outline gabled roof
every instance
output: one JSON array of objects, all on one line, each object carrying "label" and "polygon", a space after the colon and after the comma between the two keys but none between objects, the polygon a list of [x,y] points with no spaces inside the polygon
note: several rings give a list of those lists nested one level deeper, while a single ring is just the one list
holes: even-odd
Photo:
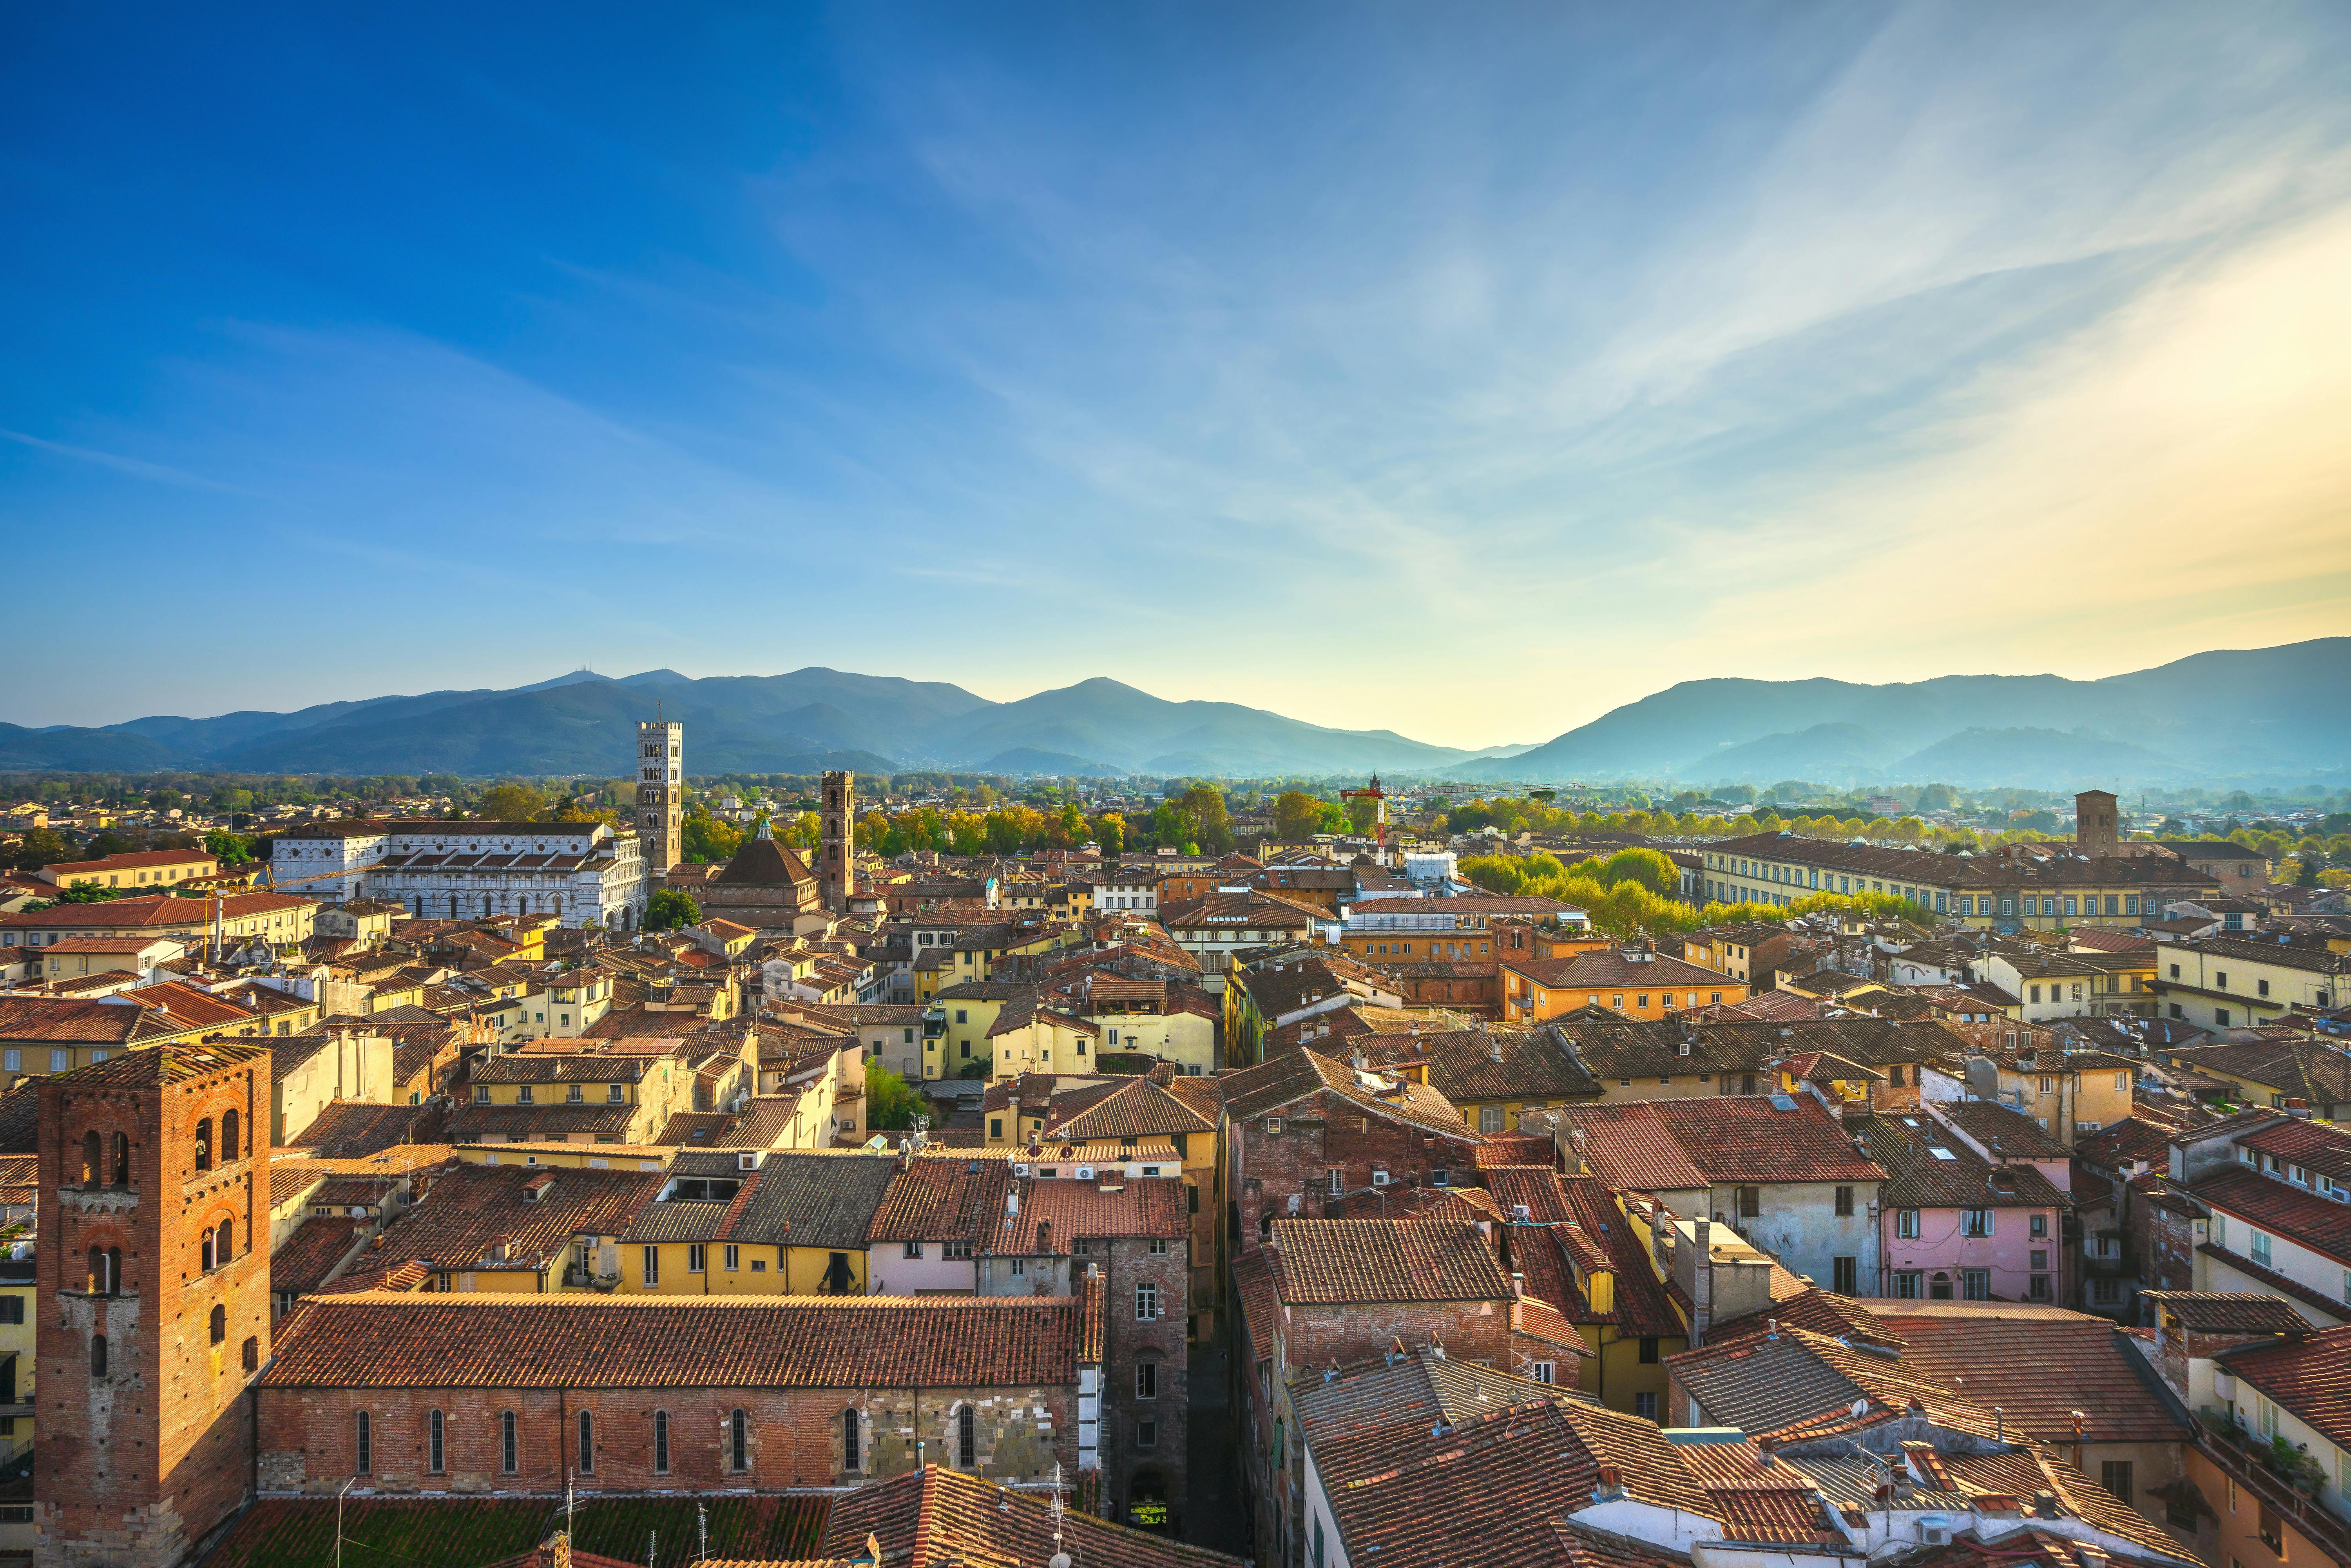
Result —
[{"label": "gabled roof", "polygon": [[[1939,1381],[1917,1375],[1894,1359],[1813,1332],[1783,1324],[1778,1332],[1723,1342],[1667,1358],[1671,1378],[1702,1407],[1708,1424],[1740,1427],[1750,1437],[1821,1435],[1829,1430],[1849,1430],[1902,1414],[1915,1402],[1937,1423],[1989,1438],[2000,1429],[1991,1412],[1955,1397]],[[1869,1407],[1857,1416],[1852,1407],[1864,1400]]]},{"label": "gabled roof", "polygon": [[1273,1224],[1275,1275],[1280,1300],[1289,1305],[1436,1301],[1509,1301],[1511,1288],[1489,1243],[1472,1222],[1440,1215],[1398,1219],[1284,1219]]},{"label": "gabled roof", "polygon": [[771,886],[810,883],[815,880],[806,864],[795,852],[771,838],[755,837],[745,841],[737,853],[711,881],[716,883],[732,886]]},{"label": "gabled roof", "polygon": [[2340,1448],[2351,1450],[2351,1324],[2315,1333],[2303,1338],[2225,1351],[2220,1358],[2227,1367]]},{"label": "gabled roof", "polygon": [[1152,1078],[1141,1075],[1054,1095],[1050,1103],[1042,1135],[1049,1139],[1084,1140],[1120,1137],[1172,1137],[1176,1134],[1214,1133],[1216,1124]]},{"label": "gabled roof", "polygon": [[[577,1235],[619,1236],[664,1184],[662,1174],[568,1168],[555,1170],[460,1164],[442,1172],[425,1200],[410,1208],[385,1234],[384,1249],[404,1259],[430,1259],[439,1270],[464,1270],[502,1267],[516,1271],[554,1267]],[[500,1263],[487,1260],[492,1245],[507,1243],[509,1256]],[[526,1196],[539,1177],[552,1175],[553,1180]]]},{"label": "gabled roof", "polygon": [[[2189,1192],[2200,1203],[2222,1210],[2234,1218],[2324,1253],[2346,1266],[2351,1266],[2351,1206],[2336,1203],[2241,1166],[2191,1185]],[[2232,1233],[2227,1245],[2241,1252],[2245,1248]]]},{"label": "gabled roof", "polygon": [[1374,1092],[1350,1065],[1312,1051],[1301,1049],[1278,1055],[1257,1066],[1221,1075],[1226,1112],[1235,1121],[1252,1120],[1324,1092],[1334,1093],[1354,1109],[1424,1127],[1472,1145],[1479,1141],[1439,1092],[1406,1082],[1392,1094]]},{"label": "gabled roof", "polygon": [[892,1387],[1074,1385],[1087,1298],[700,1297],[606,1296],[572,1291],[528,1295],[363,1292],[317,1297],[286,1326],[259,1382],[273,1387],[426,1388]]},{"label": "gabled roof", "polygon": [[1489,1026],[1478,1029],[1423,1033],[1401,1043],[1389,1039],[1377,1043],[1414,1051],[1426,1060],[1429,1084],[1456,1103],[1489,1099],[1590,1097],[1600,1092],[1592,1075],[1548,1031]]},{"label": "gabled roof", "polygon": [[266,1064],[269,1054],[267,1047],[213,1041],[201,1044],[175,1042],[130,1051],[47,1078],[48,1082],[78,1089],[105,1087],[144,1088],[183,1082],[258,1061]]},{"label": "gabled roof", "polygon": [[839,1562],[863,1561],[869,1536],[881,1545],[880,1568],[1008,1568],[1044,1563],[1060,1547],[1078,1562],[1103,1568],[1238,1568],[1238,1559],[1097,1519],[1072,1506],[1057,1522],[1049,1499],[1000,1489],[989,1481],[935,1466],[853,1490],[834,1501],[822,1542],[823,1552]]},{"label": "gabled roof", "polygon": [[977,1240],[980,1230],[1004,1211],[1004,1197],[1012,1180],[1008,1161],[967,1157],[960,1153],[928,1152],[911,1157],[891,1182],[868,1229],[869,1240],[874,1244],[910,1241]]},{"label": "gabled roof", "polygon": [[1854,1124],[1865,1154],[1888,1173],[1881,1200],[1891,1208],[2071,1207],[2071,1200],[2032,1165],[2001,1166],[1996,1186],[1994,1166],[1927,1113],[1891,1112],[1863,1118]]},{"label": "gabled roof", "polygon": [[2159,1303],[2167,1318],[2185,1329],[2199,1333],[2304,1335],[2310,1331],[2310,1322],[2285,1301],[2264,1294],[2183,1291],[2141,1291],[2140,1298]]},{"label": "gabled roof", "polygon": [[[2011,1429],[2050,1443],[2072,1440],[2071,1411],[2078,1409],[2086,1416],[2084,1432],[2091,1442],[2178,1442],[2191,1435],[2192,1423],[2125,1333],[2110,1321],[2084,1314],[1991,1302],[1916,1303],[1886,1300],[1869,1309],[1904,1343],[1898,1365],[1909,1375],[1963,1394],[1970,1404],[2001,1408]],[[1959,1310],[1910,1312],[1897,1310],[1916,1305]]]},{"label": "gabled roof", "polygon": [[1573,1392],[1422,1348],[1400,1356],[1393,1354],[1343,1371],[1337,1378],[1313,1376],[1313,1369],[1302,1369],[1290,1394],[1301,1437],[1310,1444],[1324,1445],[1361,1431],[1393,1426],[1469,1425],[1487,1416],[1536,1401],[1582,1398]]}]

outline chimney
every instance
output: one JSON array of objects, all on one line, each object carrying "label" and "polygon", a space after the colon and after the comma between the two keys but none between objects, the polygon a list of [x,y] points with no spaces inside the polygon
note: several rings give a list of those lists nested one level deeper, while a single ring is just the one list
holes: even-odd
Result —
[{"label": "chimney", "polygon": [[1624,1500],[1625,1493],[1620,1469],[1612,1465],[1598,1467],[1595,1486],[1593,1496],[1596,1504]]},{"label": "chimney", "polygon": [[1036,1229],[1036,1249],[1041,1255],[1050,1255],[1052,1251],[1052,1228],[1050,1220],[1039,1220]]}]

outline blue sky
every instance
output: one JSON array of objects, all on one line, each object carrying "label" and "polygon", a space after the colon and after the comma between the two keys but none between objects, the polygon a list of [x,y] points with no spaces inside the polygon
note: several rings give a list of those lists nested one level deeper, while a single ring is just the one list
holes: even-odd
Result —
[{"label": "blue sky", "polygon": [[0,21],[0,283],[15,308],[0,343],[0,509],[19,671],[0,720],[91,723],[670,665],[695,675],[830,666],[953,681],[1000,699],[1092,675],[1464,746],[1541,739],[1675,680],[1718,674],[1906,679],[1955,671],[2109,674],[2213,646],[2256,646],[2351,630],[2351,13],[2337,6],[985,6],[766,7],[10,8]]}]

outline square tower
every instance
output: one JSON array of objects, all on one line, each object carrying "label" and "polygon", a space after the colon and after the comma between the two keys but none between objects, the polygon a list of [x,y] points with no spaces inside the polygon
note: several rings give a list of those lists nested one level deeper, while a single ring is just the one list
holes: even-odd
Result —
[{"label": "square tower", "polygon": [[637,768],[637,826],[649,883],[657,887],[674,866],[682,862],[683,775],[683,724],[675,722],[651,721],[638,724]]},{"label": "square tower", "polygon": [[820,810],[820,855],[817,872],[823,904],[828,911],[843,914],[854,887],[853,870],[855,814],[853,772],[830,771],[821,774]]},{"label": "square tower", "polygon": [[252,1419],[246,1387],[269,1354],[270,1314],[267,1179],[271,1059],[266,1047],[224,1043],[144,1048],[41,1081],[37,1093],[38,1228],[35,1504],[39,1568],[170,1568],[242,1505],[252,1487]]},{"label": "square tower", "polygon": [[2117,800],[2114,794],[2100,790],[2086,790],[2076,794],[2076,847],[2080,853],[2092,859],[2114,857],[2119,853]]}]

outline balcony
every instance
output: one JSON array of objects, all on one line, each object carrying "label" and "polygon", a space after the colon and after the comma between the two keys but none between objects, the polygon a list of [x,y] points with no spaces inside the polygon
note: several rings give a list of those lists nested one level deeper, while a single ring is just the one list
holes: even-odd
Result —
[{"label": "balcony", "polygon": [[[2222,1412],[2209,1408],[2199,1413],[2195,1448],[2241,1488],[2253,1493],[2264,1510],[2287,1521],[2338,1562],[2351,1561],[2351,1525],[2321,1503],[2314,1493],[2325,1482],[2325,1469],[2294,1450],[2283,1450],[2241,1427]],[[2282,1558],[2287,1555],[2282,1542],[2273,1542]],[[2299,1467],[2299,1475],[2286,1473]]]}]

